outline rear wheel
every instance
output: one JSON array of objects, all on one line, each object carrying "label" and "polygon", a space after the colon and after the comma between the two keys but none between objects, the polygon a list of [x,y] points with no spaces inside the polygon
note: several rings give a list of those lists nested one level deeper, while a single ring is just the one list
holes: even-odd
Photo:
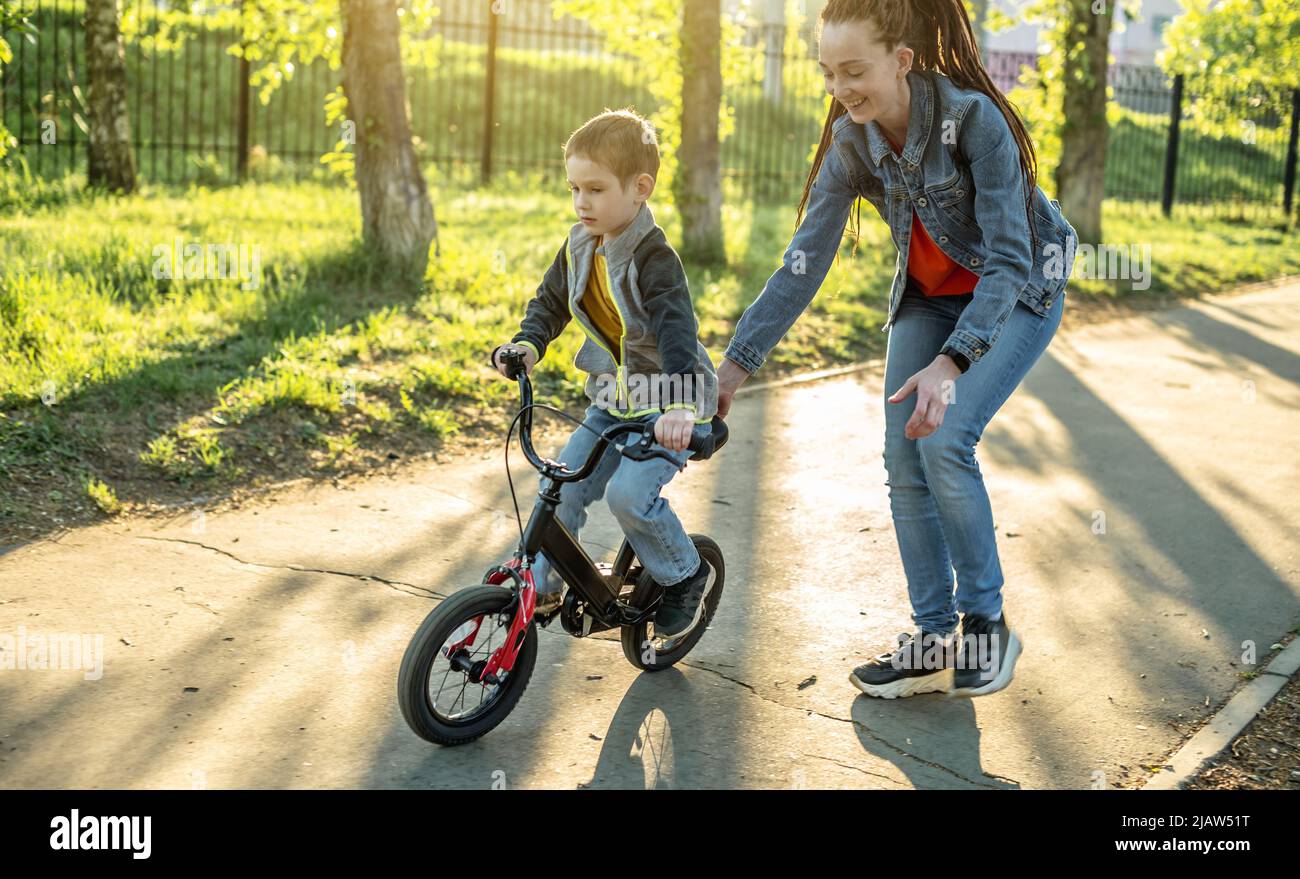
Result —
[{"label": "rear wheel", "polygon": [[[512,589],[487,585],[465,588],[443,602],[428,615],[411,640],[399,669],[398,700],[404,719],[418,736],[441,745],[458,745],[480,737],[502,722],[523,694],[535,664],[537,649],[536,627],[529,624],[512,671],[497,673],[497,683],[490,684],[479,679],[490,656],[505,643],[517,609]],[[473,634],[473,643],[451,649]]]},{"label": "rear wheel", "polygon": [[[653,619],[633,626],[622,626],[621,640],[625,656],[632,665],[646,671],[656,671],[669,668],[685,656],[698,642],[710,624],[720,599],[725,579],[725,566],[721,550],[711,538],[693,533],[691,538],[698,552],[714,570],[715,578],[710,590],[704,599],[704,613],[695,628],[674,639],[665,639],[655,634]],[[628,601],[633,607],[643,607],[654,599],[659,588],[647,572],[643,571]]]}]

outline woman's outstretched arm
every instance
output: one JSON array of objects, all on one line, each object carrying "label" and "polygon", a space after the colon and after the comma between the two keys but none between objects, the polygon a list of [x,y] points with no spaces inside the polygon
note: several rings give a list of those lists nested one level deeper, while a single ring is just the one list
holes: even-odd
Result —
[{"label": "woman's outstretched arm", "polygon": [[725,417],[730,407],[731,397],[743,382],[763,365],[769,352],[780,341],[811,302],[823,282],[843,238],[850,210],[858,194],[850,182],[834,146],[828,149],[811,190],[805,215],[784,255],[782,266],[771,275],[760,294],[741,316],[718,371],[719,387],[719,413]]}]

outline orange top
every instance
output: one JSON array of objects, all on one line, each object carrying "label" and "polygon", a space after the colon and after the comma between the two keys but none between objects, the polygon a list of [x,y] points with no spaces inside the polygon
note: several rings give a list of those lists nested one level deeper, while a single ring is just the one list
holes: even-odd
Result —
[{"label": "orange top", "polygon": [[[911,226],[911,241],[909,249],[907,271],[916,286],[927,296],[962,295],[973,291],[979,277],[948,257],[929,236],[914,209]],[[901,148],[890,139],[885,138],[896,154],[901,154]]]},{"label": "orange top", "polygon": [[[607,264],[604,256],[596,252],[586,288],[580,302],[593,324],[604,340],[617,364],[621,356],[621,341],[623,334],[623,326],[621,317],[608,286]],[[598,247],[603,243],[603,236],[597,240]]]}]

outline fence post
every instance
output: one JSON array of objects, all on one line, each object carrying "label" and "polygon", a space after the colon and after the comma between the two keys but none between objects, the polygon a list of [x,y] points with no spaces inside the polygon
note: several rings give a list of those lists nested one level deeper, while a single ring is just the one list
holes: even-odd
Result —
[{"label": "fence post", "polygon": [[496,75],[496,54],[499,32],[497,5],[499,0],[488,0],[488,39],[486,68],[484,137],[481,164],[481,176],[483,184],[487,184],[491,178],[494,130]]},{"label": "fence post", "polygon": [[[237,168],[238,178],[241,182],[247,180],[249,151],[250,83],[250,66],[246,56],[247,45],[243,40],[243,28],[241,22],[241,55],[239,61],[239,84],[237,130]],[[241,2],[241,18],[245,4]]]},{"label": "fence post", "polygon": [[1298,141],[1300,141],[1300,89],[1292,90],[1291,120],[1284,175],[1284,207],[1288,226],[1291,221],[1296,174]]},{"label": "fence post", "polygon": [[1177,160],[1184,80],[1183,74],[1176,74],[1174,79],[1171,97],[1170,120],[1165,161],[1162,195],[1162,211],[1165,217],[1170,216],[1174,195],[1177,165]]}]

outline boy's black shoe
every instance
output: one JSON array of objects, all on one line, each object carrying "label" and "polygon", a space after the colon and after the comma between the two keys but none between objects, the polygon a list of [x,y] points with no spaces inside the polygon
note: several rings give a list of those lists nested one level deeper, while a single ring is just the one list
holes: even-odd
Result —
[{"label": "boy's black shoe", "polygon": [[920,643],[909,633],[899,634],[899,647],[894,653],[884,652],[855,669],[849,676],[851,683],[866,695],[889,699],[929,692],[948,692],[952,685],[956,655],[956,641],[950,638],[946,642],[943,635],[923,630]]},{"label": "boy's black shoe", "polygon": [[699,567],[694,575],[681,582],[665,587],[664,594],[654,619],[654,630],[656,638],[675,639],[690,631],[698,624],[704,613],[705,600],[710,593],[717,574],[701,555]]},{"label": "boy's black shoe", "polygon": [[963,615],[961,653],[950,696],[981,696],[1006,688],[1012,679],[1016,661],[1023,648],[1023,643],[1008,625],[1005,610],[997,621],[975,614]]}]

